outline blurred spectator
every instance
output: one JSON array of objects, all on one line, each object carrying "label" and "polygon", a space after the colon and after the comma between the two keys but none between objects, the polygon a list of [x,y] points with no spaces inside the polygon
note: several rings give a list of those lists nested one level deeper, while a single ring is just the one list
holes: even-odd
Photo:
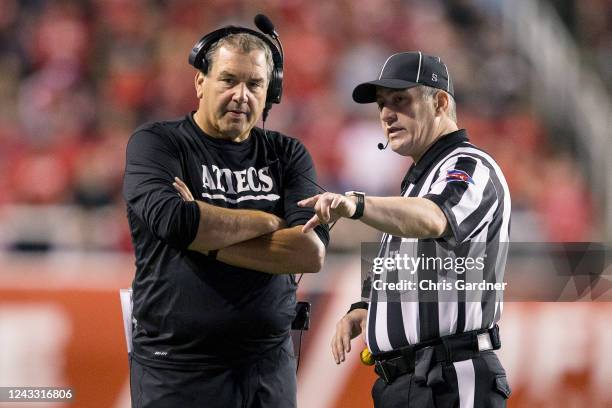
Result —
[{"label": "blurred spectator", "polygon": [[608,0],[592,0],[587,2],[581,1],[574,1],[577,14],[577,24],[576,31],[577,37],[580,43],[585,49],[587,55],[604,77],[609,90],[611,90],[612,76],[612,3]]}]

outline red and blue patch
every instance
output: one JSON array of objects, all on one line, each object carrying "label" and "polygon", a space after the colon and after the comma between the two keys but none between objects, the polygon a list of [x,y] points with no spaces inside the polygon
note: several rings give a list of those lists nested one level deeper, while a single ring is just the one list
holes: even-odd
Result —
[{"label": "red and blue patch", "polygon": [[457,181],[473,184],[475,184],[474,181],[471,176],[470,176],[465,172],[460,170],[454,169],[447,171],[446,181],[449,182],[459,182]]}]

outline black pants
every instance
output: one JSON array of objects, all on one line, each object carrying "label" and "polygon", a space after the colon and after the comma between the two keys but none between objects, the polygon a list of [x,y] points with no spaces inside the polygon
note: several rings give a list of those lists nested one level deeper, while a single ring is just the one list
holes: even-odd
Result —
[{"label": "black pants", "polygon": [[296,408],[296,367],[292,344],[290,340],[263,355],[256,361],[246,365],[229,368],[218,368],[195,371],[185,371],[156,368],[143,365],[132,358],[130,372],[132,408],[169,408],[173,407],[190,408]]},{"label": "black pants", "polygon": [[386,384],[380,377],[374,384],[372,394],[375,408],[491,408],[506,407],[506,401],[510,393],[505,371],[496,355],[492,350],[481,353],[478,357],[468,360],[452,363],[442,363],[443,383],[431,387],[421,381],[415,381],[414,374],[407,374],[397,378],[390,384]]}]

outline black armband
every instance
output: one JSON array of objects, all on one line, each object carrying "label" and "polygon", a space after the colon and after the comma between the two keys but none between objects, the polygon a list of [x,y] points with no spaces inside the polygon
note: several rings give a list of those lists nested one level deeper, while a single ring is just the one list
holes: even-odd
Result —
[{"label": "black armband", "polygon": [[351,305],[347,313],[347,314],[354,310],[359,309],[363,309],[368,310],[369,306],[368,302],[362,301],[351,304]]}]

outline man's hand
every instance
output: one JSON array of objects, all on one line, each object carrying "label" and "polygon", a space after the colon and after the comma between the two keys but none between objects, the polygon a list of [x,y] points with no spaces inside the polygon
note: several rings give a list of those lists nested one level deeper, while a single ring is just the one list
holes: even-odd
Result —
[{"label": "man's hand", "polygon": [[348,196],[327,192],[299,201],[297,206],[314,208],[316,214],[304,225],[303,232],[306,233],[310,231],[320,224],[327,224],[332,223],[342,217],[350,217],[355,213],[357,204],[357,198],[353,196]]},{"label": "man's hand", "polygon": [[193,201],[195,200],[192,194],[187,186],[180,178],[176,177],[175,178],[175,182],[173,182],[173,187],[177,190],[183,201]]},{"label": "man's hand", "polygon": [[345,354],[351,351],[351,340],[356,337],[364,331],[368,313],[366,309],[356,309],[342,317],[336,326],[336,331],[331,342],[331,352],[337,365],[346,360],[345,359]]}]

